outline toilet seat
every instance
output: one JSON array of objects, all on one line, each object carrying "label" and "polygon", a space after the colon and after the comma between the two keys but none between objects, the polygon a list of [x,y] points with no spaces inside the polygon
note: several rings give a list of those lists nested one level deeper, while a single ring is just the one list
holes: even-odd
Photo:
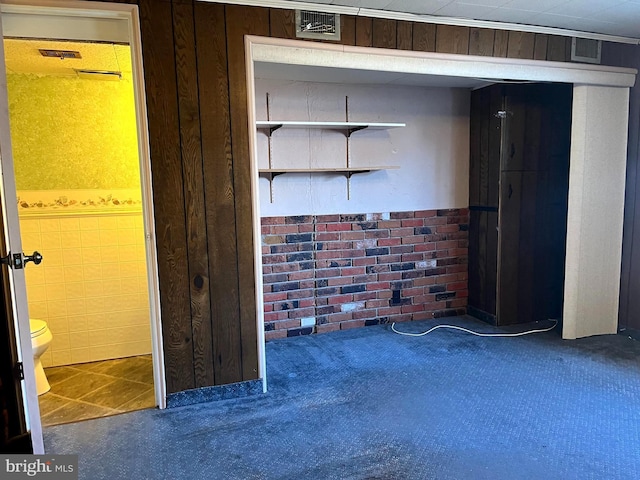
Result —
[{"label": "toilet seat", "polygon": [[45,321],[37,319],[30,319],[30,327],[31,337],[33,338],[38,336],[44,333],[47,328],[47,325]]}]

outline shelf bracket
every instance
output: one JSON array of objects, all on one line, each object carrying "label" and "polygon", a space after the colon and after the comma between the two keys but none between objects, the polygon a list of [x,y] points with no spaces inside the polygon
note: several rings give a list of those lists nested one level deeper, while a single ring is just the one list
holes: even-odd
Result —
[{"label": "shelf bracket", "polygon": [[347,133],[347,137],[350,137],[352,133],[354,133],[356,132],[367,128],[367,126],[355,126],[357,127],[352,127],[347,129],[346,131]]},{"label": "shelf bracket", "polygon": [[269,128],[269,135],[271,138],[271,136],[274,132],[282,127],[282,124],[278,125],[274,125]]}]

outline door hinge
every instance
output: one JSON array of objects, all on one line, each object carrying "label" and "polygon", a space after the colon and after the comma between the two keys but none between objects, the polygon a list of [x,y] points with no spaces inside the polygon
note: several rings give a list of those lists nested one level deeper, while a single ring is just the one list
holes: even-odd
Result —
[{"label": "door hinge", "polygon": [[7,265],[13,269],[23,269],[23,261],[22,254],[13,254],[12,255],[10,251],[7,256],[0,258],[0,264],[4,264]]},{"label": "door hinge", "polygon": [[15,365],[14,369],[14,373],[17,380],[24,380],[24,370],[23,363],[18,361]]}]

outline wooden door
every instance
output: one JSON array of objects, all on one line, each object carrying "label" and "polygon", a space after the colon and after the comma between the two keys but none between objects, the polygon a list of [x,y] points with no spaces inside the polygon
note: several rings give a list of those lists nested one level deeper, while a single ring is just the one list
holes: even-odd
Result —
[{"label": "wooden door", "polygon": [[559,319],[562,314],[570,142],[572,89],[570,85],[511,85],[504,88],[504,112],[500,172],[497,296],[497,324],[502,325],[533,322],[552,318]]}]

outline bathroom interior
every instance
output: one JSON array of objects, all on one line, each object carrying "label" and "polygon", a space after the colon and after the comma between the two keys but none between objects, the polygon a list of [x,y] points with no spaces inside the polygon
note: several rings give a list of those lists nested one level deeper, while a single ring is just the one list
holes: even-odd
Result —
[{"label": "bathroom interior", "polygon": [[79,42],[4,38],[12,141],[20,227],[25,255],[38,250],[43,258],[40,265],[28,264],[25,270],[29,312],[42,426],[73,422],[155,406],[148,284],[130,48],[124,44]]}]

